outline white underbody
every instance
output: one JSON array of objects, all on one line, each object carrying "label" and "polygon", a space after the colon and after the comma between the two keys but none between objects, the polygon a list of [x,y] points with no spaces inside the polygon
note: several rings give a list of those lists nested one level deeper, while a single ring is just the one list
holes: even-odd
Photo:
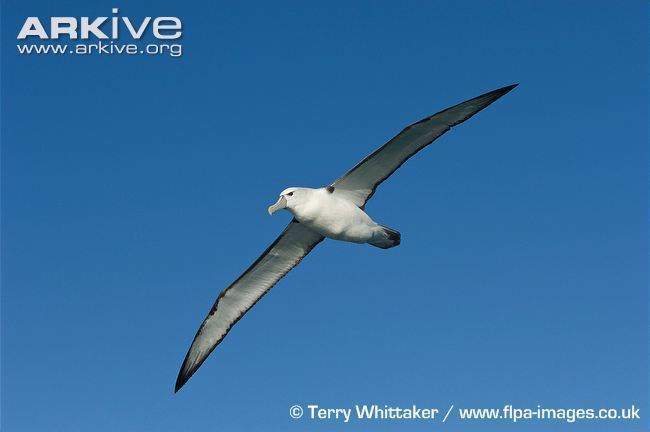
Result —
[{"label": "white underbody", "polygon": [[292,212],[298,221],[313,230],[326,237],[334,239],[357,243],[365,243],[381,235],[381,226],[374,222],[364,211],[348,200],[339,197],[324,189],[309,189],[307,198],[287,209]]}]

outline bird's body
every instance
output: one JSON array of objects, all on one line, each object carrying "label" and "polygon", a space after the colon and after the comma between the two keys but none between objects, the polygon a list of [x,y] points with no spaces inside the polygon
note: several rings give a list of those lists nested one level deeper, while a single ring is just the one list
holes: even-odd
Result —
[{"label": "bird's body", "polygon": [[[376,223],[360,208],[352,202],[333,193],[333,188],[289,188],[281,193],[281,197],[285,197],[288,202],[286,207],[294,216],[296,220],[323,236],[331,239],[357,243],[368,243],[383,237],[384,227]],[[293,194],[287,198],[288,193]]]},{"label": "bird's body", "polygon": [[365,206],[380,184],[395,172],[404,162],[455,126],[465,121],[513,89],[517,85],[511,85],[482,95],[453,106],[421,120],[408,126],[387,143],[369,155],[349,171],[326,187],[314,189],[306,188],[288,188],[281,193],[277,202],[268,209],[270,214],[285,208],[295,217],[280,235],[250,267],[228,287],[222,290],[198,331],[185,358],[176,382],[176,392],[181,388],[240,319],[283,277],[303,259],[315,246],[326,238],[356,243],[367,243],[383,249],[391,248],[400,244],[401,237],[399,232],[375,222],[365,213]]}]

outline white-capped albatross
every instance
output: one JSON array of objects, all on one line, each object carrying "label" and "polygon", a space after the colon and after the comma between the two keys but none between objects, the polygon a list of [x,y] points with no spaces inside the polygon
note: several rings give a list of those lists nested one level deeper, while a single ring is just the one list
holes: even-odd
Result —
[{"label": "white-capped albatross", "polygon": [[367,243],[385,249],[400,245],[400,232],[374,222],[364,211],[365,205],[375,192],[376,188],[407,160],[453,127],[465,121],[513,89],[517,83],[482,95],[446,109],[406,127],[395,137],[364,159],[347,173],[326,187],[316,189],[292,187],[282,191],[277,202],[268,208],[269,215],[281,209],[286,209],[293,214],[294,218],[280,235],[248,269],[228,287],[221,292],[199,329],[182,364],[175,386],[176,393],[196,371],[239,319],[247,312],[284,276],[304,258],[325,237],[357,243]]}]

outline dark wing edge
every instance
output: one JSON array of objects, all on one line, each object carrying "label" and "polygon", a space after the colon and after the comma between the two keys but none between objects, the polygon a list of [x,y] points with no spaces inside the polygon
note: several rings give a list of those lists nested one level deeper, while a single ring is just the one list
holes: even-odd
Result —
[{"label": "dark wing edge", "polygon": [[[445,109],[412,124],[404,128],[392,139],[366,157],[346,173],[328,186],[338,191],[342,189],[347,192],[352,192],[348,198],[356,202],[359,207],[363,208],[367,202],[374,194],[377,187],[405,163],[409,159],[418,152],[430,144],[453,127],[467,120],[519,85],[518,83],[494,90]],[[371,161],[376,158],[406,135],[411,130],[432,120],[441,119],[447,114],[453,113],[455,110],[461,116],[449,118],[449,122],[441,124],[434,124],[429,132],[434,133],[431,137],[415,147],[377,177],[368,179],[367,187],[355,194],[353,188],[346,188],[348,182],[353,184],[356,180],[348,181]],[[477,107],[467,112],[463,112],[462,108],[470,107],[474,105]],[[437,127],[436,131],[433,126]]]},{"label": "dark wing edge", "polygon": [[[200,367],[210,354],[222,341],[236,323],[283,277],[299,263],[324,237],[301,224],[294,218],[280,235],[241,276],[221,292],[196,334],[180,369],[175,386],[175,394]],[[240,307],[234,311],[224,309],[233,307],[233,303],[239,301]],[[214,340],[209,341],[211,331],[216,333]],[[271,273],[267,279],[259,279],[266,273]]]}]

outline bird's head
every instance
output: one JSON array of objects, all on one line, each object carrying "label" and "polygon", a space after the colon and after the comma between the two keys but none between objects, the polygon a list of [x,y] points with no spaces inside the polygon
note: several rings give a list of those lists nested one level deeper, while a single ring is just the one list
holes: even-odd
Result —
[{"label": "bird's head", "polygon": [[290,187],[281,192],[278,200],[275,204],[271,205],[268,209],[269,215],[271,215],[275,212],[284,208],[285,208],[291,211],[299,204],[306,199],[306,189],[295,187]]}]

